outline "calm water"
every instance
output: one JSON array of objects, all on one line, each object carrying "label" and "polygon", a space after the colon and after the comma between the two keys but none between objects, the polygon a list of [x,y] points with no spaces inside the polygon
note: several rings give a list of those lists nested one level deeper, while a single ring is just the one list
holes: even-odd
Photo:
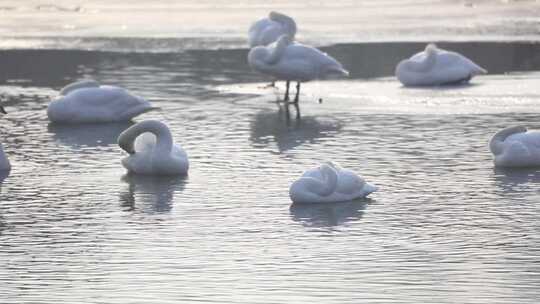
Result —
[{"label": "calm water", "polygon": [[[23,1],[6,0],[0,4],[0,99],[10,114],[1,117],[0,136],[14,169],[0,184],[0,303],[213,303],[537,303],[540,295],[540,170],[512,171],[494,170],[486,142],[497,129],[518,123],[540,130],[540,44],[522,40],[538,41],[538,1],[331,1],[274,1],[272,6],[297,17],[302,40],[321,45],[340,44],[323,48],[351,70],[351,79],[306,84],[303,88],[301,121],[287,121],[275,102],[284,90],[260,88],[269,80],[246,67],[245,32],[248,24],[271,9],[267,1],[161,1],[152,4],[139,0],[105,1]],[[104,83],[120,85],[147,98],[163,110],[139,116],[136,121],[152,118],[168,123],[176,141],[188,152],[191,164],[188,178],[158,178],[127,176],[119,161],[125,155],[115,144],[117,136],[131,123],[76,126],[49,125],[45,112],[48,103],[66,83],[90,76]],[[404,89],[391,76],[396,62],[423,48],[424,44],[383,41],[483,41],[439,44],[464,53],[488,69],[491,75],[475,78],[471,85],[451,88]],[[287,188],[304,170],[330,159],[360,174],[381,189],[367,199],[331,205],[291,205]],[[361,45],[358,41],[380,41]]]}]

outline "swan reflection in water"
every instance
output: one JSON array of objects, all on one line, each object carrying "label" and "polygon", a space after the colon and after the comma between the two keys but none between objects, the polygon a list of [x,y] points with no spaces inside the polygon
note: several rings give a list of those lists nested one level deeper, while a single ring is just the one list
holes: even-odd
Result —
[{"label": "swan reflection in water", "polygon": [[493,172],[494,172],[494,176],[497,186],[501,189],[506,193],[510,193],[521,192],[526,188],[531,188],[529,184],[540,184],[540,168],[495,168]]},{"label": "swan reflection in water", "polygon": [[121,206],[127,211],[131,211],[136,209],[140,209],[146,213],[156,213],[167,212],[171,210],[175,192],[182,192],[187,181],[187,176],[158,176],[127,174],[122,177],[122,181],[128,183],[128,191],[121,194],[120,199]]},{"label": "swan reflection in water", "polygon": [[276,143],[279,152],[290,150],[305,143],[311,143],[318,139],[332,137],[343,128],[342,123],[332,118],[322,118],[308,117],[304,116],[301,120],[297,120],[288,125],[285,117],[278,112],[270,110],[263,110],[255,115],[250,124],[251,130],[250,140],[256,146],[262,145],[267,146],[274,142]]},{"label": "swan reflection in water", "polygon": [[118,136],[126,129],[133,125],[133,122],[120,122],[116,123],[86,124],[58,124],[50,123],[48,126],[48,132],[52,134],[54,139],[64,145],[72,148],[87,147],[102,147],[112,145],[116,145]]},{"label": "swan reflection in water", "polygon": [[292,204],[290,207],[290,213],[293,221],[301,223],[304,227],[316,227],[321,228],[338,226],[353,221],[358,221],[362,216],[367,205],[371,203],[373,199],[366,198],[356,200],[347,202],[335,203],[300,204]]}]

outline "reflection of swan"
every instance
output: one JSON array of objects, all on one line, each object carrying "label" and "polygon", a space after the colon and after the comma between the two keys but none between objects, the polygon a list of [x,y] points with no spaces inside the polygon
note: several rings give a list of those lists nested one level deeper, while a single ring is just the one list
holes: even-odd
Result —
[{"label": "reflection of swan", "polygon": [[377,190],[375,186],[365,182],[364,179],[349,170],[340,167],[332,162],[328,162],[323,164],[316,168],[307,171],[297,180],[291,185],[289,193],[291,200],[295,203],[330,203],[346,201],[364,197]]},{"label": "reflection of swan", "polygon": [[279,151],[284,151],[292,149],[306,142],[313,142],[317,139],[321,138],[330,137],[342,128],[342,124],[339,121],[319,119],[312,117],[304,117],[300,120],[296,121],[289,126],[282,121],[282,116],[275,111],[264,110],[256,114],[251,124],[251,139],[254,144],[263,144],[267,145],[272,141],[276,142]]},{"label": "reflection of swan", "polygon": [[146,207],[150,207],[152,211],[159,212],[166,212],[172,210],[172,201],[174,197],[174,193],[182,191],[186,181],[185,177],[172,176],[151,176],[127,174],[122,177],[122,181],[123,181],[129,184],[128,192],[121,194],[120,200],[123,206],[127,207],[131,210],[136,208],[136,202],[142,203]]},{"label": "reflection of swan", "polygon": [[54,138],[63,144],[73,147],[88,146],[92,147],[101,146],[107,146],[112,144],[116,144],[118,135],[134,123],[131,122],[116,122],[118,123],[95,124],[74,125],[56,124],[50,123],[48,126],[48,131],[53,134]]},{"label": "reflection of swan", "polygon": [[[1,142],[0,145],[0,175],[4,175],[5,173],[11,169],[11,165],[3,149],[3,146]],[[0,107],[0,113],[7,114],[7,113],[3,107],[1,105]]]},{"label": "reflection of swan", "polygon": [[527,129],[523,126],[515,126],[513,127],[509,127],[498,132],[491,138],[489,145],[491,151],[495,157],[494,162],[497,167],[531,167],[540,166],[540,132],[527,132]]},{"label": "reflection of swan", "polygon": [[293,40],[297,29],[295,21],[290,17],[277,12],[270,12],[269,17],[261,19],[255,22],[249,29],[248,36],[249,48],[261,45],[267,45],[277,40],[281,35],[285,34],[289,35]]},{"label": "reflection of swan", "polygon": [[540,172],[539,168],[530,169],[524,168],[506,168],[496,167],[494,170],[494,176],[496,181],[496,185],[504,191],[504,193],[511,193],[518,192],[524,194],[529,188],[529,191],[536,193],[537,186],[540,184]]},{"label": "reflection of swan", "polygon": [[275,44],[267,47],[263,46],[254,47],[248,54],[248,64],[255,70],[264,74],[268,74],[279,80],[284,80],[287,82],[286,86],[285,101],[289,101],[289,89],[290,81],[297,81],[296,94],[294,101],[298,118],[300,115],[298,103],[300,87],[300,83],[333,75],[341,75],[346,76],[348,73],[337,60],[315,48],[297,43],[292,41],[290,37],[283,34]]},{"label": "reflection of swan", "polygon": [[426,86],[435,85],[454,84],[468,82],[473,76],[487,73],[487,71],[476,64],[469,59],[458,53],[437,48],[434,44],[428,44],[424,51],[413,55],[411,58],[403,60],[397,65],[395,72],[396,76],[401,83],[406,86]]},{"label": "reflection of swan", "polygon": [[122,160],[123,166],[130,172],[138,174],[159,175],[183,175],[187,174],[189,164],[186,152],[178,145],[174,144],[170,130],[164,123],[154,120],[148,120],[137,123],[120,134],[118,141],[119,146],[131,155]]},{"label": "reflection of swan", "polygon": [[339,204],[291,204],[290,211],[293,220],[301,223],[305,226],[314,227],[328,227],[337,226],[349,221],[355,221],[360,219],[363,214],[363,212],[370,199],[364,199],[361,201],[344,202]]},{"label": "reflection of swan", "polygon": [[123,88],[112,86],[101,86],[96,82],[92,80],[86,80],[73,83],[63,88],[60,93],[62,96],[50,103],[47,110],[48,117],[52,122],[63,123],[95,123],[110,122],[127,121],[140,114],[154,109],[149,102],[142,98],[131,94]]}]

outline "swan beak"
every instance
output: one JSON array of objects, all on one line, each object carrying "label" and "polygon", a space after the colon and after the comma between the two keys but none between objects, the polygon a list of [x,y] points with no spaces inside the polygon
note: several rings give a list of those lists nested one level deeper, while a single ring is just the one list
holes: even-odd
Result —
[{"label": "swan beak", "polygon": [[7,114],[7,113],[2,105],[1,107],[0,105],[0,113]]}]

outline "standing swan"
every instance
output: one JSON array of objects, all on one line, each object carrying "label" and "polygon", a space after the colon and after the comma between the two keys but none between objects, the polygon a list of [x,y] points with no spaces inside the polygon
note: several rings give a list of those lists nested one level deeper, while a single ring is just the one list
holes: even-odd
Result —
[{"label": "standing swan", "polygon": [[487,71],[473,62],[469,59],[458,53],[437,48],[436,44],[428,44],[423,52],[419,52],[408,59],[403,60],[396,66],[395,74],[399,81],[405,86],[432,86],[450,84],[457,84],[467,82],[474,76],[487,73]]},{"label": "standing swan", "polygon": [[489,147],[495,158],[494,159],[495,166],[502,167],[536,167],[540,166],[540,132],[536,131],[530,132],[523,126],[515,126],[506,128],[496,133],[491,139],[489,143]]},{"label": "standing swan", "polygon": [[294,203],[330,203],[348,201],[364,197],[377,190],[377,187],[365,182],[363,178],[351,171],[340,167],[332,162],[328,162],[320,165],[319,167],[307,171],[297,180],[291,186],[289,192],[289,196]]},{"label": "standing swan", "polygon": [[178,145],[173,144],[173,140],[170,130],[164,123],[154,120],[147,120],[138,123],[132,126],[120,134],[118,140],[118,145],[130,155],[121,160],[123,165],[130,173],[149,175],[183,175],[187,174],[189,167],[188,157],[185,151]]},{"label": "standing swan", "polygon": [[298,119],[300,115],[298,102],[300,89],[300,83],[333,75],[338,75],[347,76],[348,73],[337,60],[313,47],[294,42],[288,35],[282,35],[275,44],[267,47],[263,46],[258,46],[250,50],[248,57],[248,64],[255,70],[261,73],[271,75],[277,79],[286,81],[286,91],[284,99],[288,104],[289,98],[289,91],[290,81],[297,81],[296,94],[293,104],[295,105]]},{"label": "standing swan", "polygon": [[[9,171],[11,168],[11,166],[9,161],[3,149],[3,147],[1,143],[0,144],[0,171],[4,171],[2,172]],[[1,105],[0,107],[0,113],[7,114],[7,113],[3,107]]]},{"label": "standing swan", "polygon": [[248,41],[250,48],[257,46],[265,46],[276,41],[281,35],[285,34],[289,35],[293,40],[297,30],[296,22],[289,16],[276,12],[272,11],[267,18],[260,19],[250,26],[248,33]]},{"label": "standing swan", "polygon": [[51,122],[64,123],[97,123],[127,121],[138,115],[154,109],[149,102],[142,98],[131,94],[126,90],[121,87],[101,85],[93,80],[85,80],[73,83],[63,88],[60,92],[60,97],[50,103],[47,110],[47,114]]}]

